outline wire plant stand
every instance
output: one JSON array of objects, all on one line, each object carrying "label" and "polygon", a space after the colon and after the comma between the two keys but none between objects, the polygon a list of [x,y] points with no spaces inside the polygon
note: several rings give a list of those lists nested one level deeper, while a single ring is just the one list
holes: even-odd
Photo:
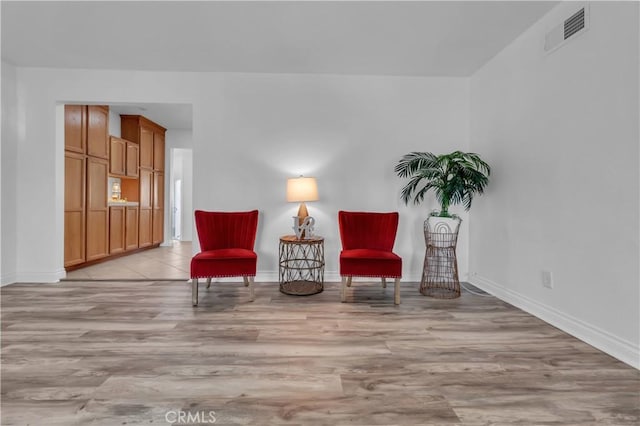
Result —
[{"label": "wire plant stand", "polygon": [[426,248],[420,291],[423,295],[443,299],[451,299],[460,297],[461,292],[458,271],[456,252],[457,239],[461,219],[457,217],[453,218],[443,218],[431,215],[424,223],[424,232]]}]

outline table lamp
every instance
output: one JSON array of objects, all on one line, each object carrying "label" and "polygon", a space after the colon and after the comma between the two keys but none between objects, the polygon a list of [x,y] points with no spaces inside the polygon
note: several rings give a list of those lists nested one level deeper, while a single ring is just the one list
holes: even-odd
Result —
[{"label": "table lamp", "polygon": [[297,215],[299,224],[301,226],[305,218],[309,216],[308,211],[304,202],[311,201],[318,201],[318,193],[316,179],[312,177],[305,177],[301,176],[296,178],[289,178],[287,181],[287,202],[301,202]]}]

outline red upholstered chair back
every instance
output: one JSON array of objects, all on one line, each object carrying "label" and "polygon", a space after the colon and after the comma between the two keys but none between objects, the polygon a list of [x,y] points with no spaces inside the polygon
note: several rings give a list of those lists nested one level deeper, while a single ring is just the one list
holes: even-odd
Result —
[{"label": "red upholstered chair back", "polygon": [[258,220],[258,210],[243,212],[212,212],[197,210],[195,212],[195,220],[201,251],[205,251],[230,248],[240,248],[250,250],[254,249]]},{"label": "red upholstered chair back", "polygon": [[395,240],[399,218],[398,212],[387,213],[355,212],[339,211],[338,215],[339,227],[343,250],[362,249],[367,249],[388,251],[392,251]]}]

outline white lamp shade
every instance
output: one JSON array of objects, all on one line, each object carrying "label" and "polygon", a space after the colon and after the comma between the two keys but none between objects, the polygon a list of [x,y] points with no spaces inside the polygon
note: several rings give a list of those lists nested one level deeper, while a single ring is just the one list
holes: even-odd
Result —
[{"label": "white lamp shade", "polygon": [[316,201],[319,199],[318,194],[316,179],[312,177],[301,177],[295,178],[289,178],[287,182],[287,202],[299,202]]}]

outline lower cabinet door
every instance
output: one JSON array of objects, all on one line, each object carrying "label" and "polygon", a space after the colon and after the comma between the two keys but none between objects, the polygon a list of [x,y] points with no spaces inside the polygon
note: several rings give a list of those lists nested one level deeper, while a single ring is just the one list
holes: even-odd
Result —
[{"label": "lower cabinet door", "polygon": [[109,220],[109,228],[110,232],[109,245],[109,253],[114,254],[122,252],[125,250],[125,206],[113,206],[109,208],[110,213]]},{"label": "lower cabinet door", "polygon": [[85,262],[85,192],[86,160],[84,155],[73,152],[65,152],[65,190],[64,194],[65,198],[64,225],[64,267],[80,264]]},{"label": "lower cabinet door", "polygon": [[152,245],[152,209],[140,209],[139,214],[139,247],[146,247]]},{"label": "lower cabinet door", "polygon": [[153,244],[159,244],[163,242],[164,232],[164,211],[161,209],[153,209],[153,224],[152,228],[153,236]]},{"label": "lower cabinet door", "polygon": [[133,250],[138,248],[139,229],[138,228],[138,207],[131,207],[129,205],[126,209],[126,215],[125,238],[125,250]]},{"label": "lower cabinet door", "polygon": [[104,159],[89,157],[87,159],[87,189],[86,220],[86,260],[89,261],[102,258],[109,254],[109,209],[107,203],[108,196],[107,191],[108,161]]}]

